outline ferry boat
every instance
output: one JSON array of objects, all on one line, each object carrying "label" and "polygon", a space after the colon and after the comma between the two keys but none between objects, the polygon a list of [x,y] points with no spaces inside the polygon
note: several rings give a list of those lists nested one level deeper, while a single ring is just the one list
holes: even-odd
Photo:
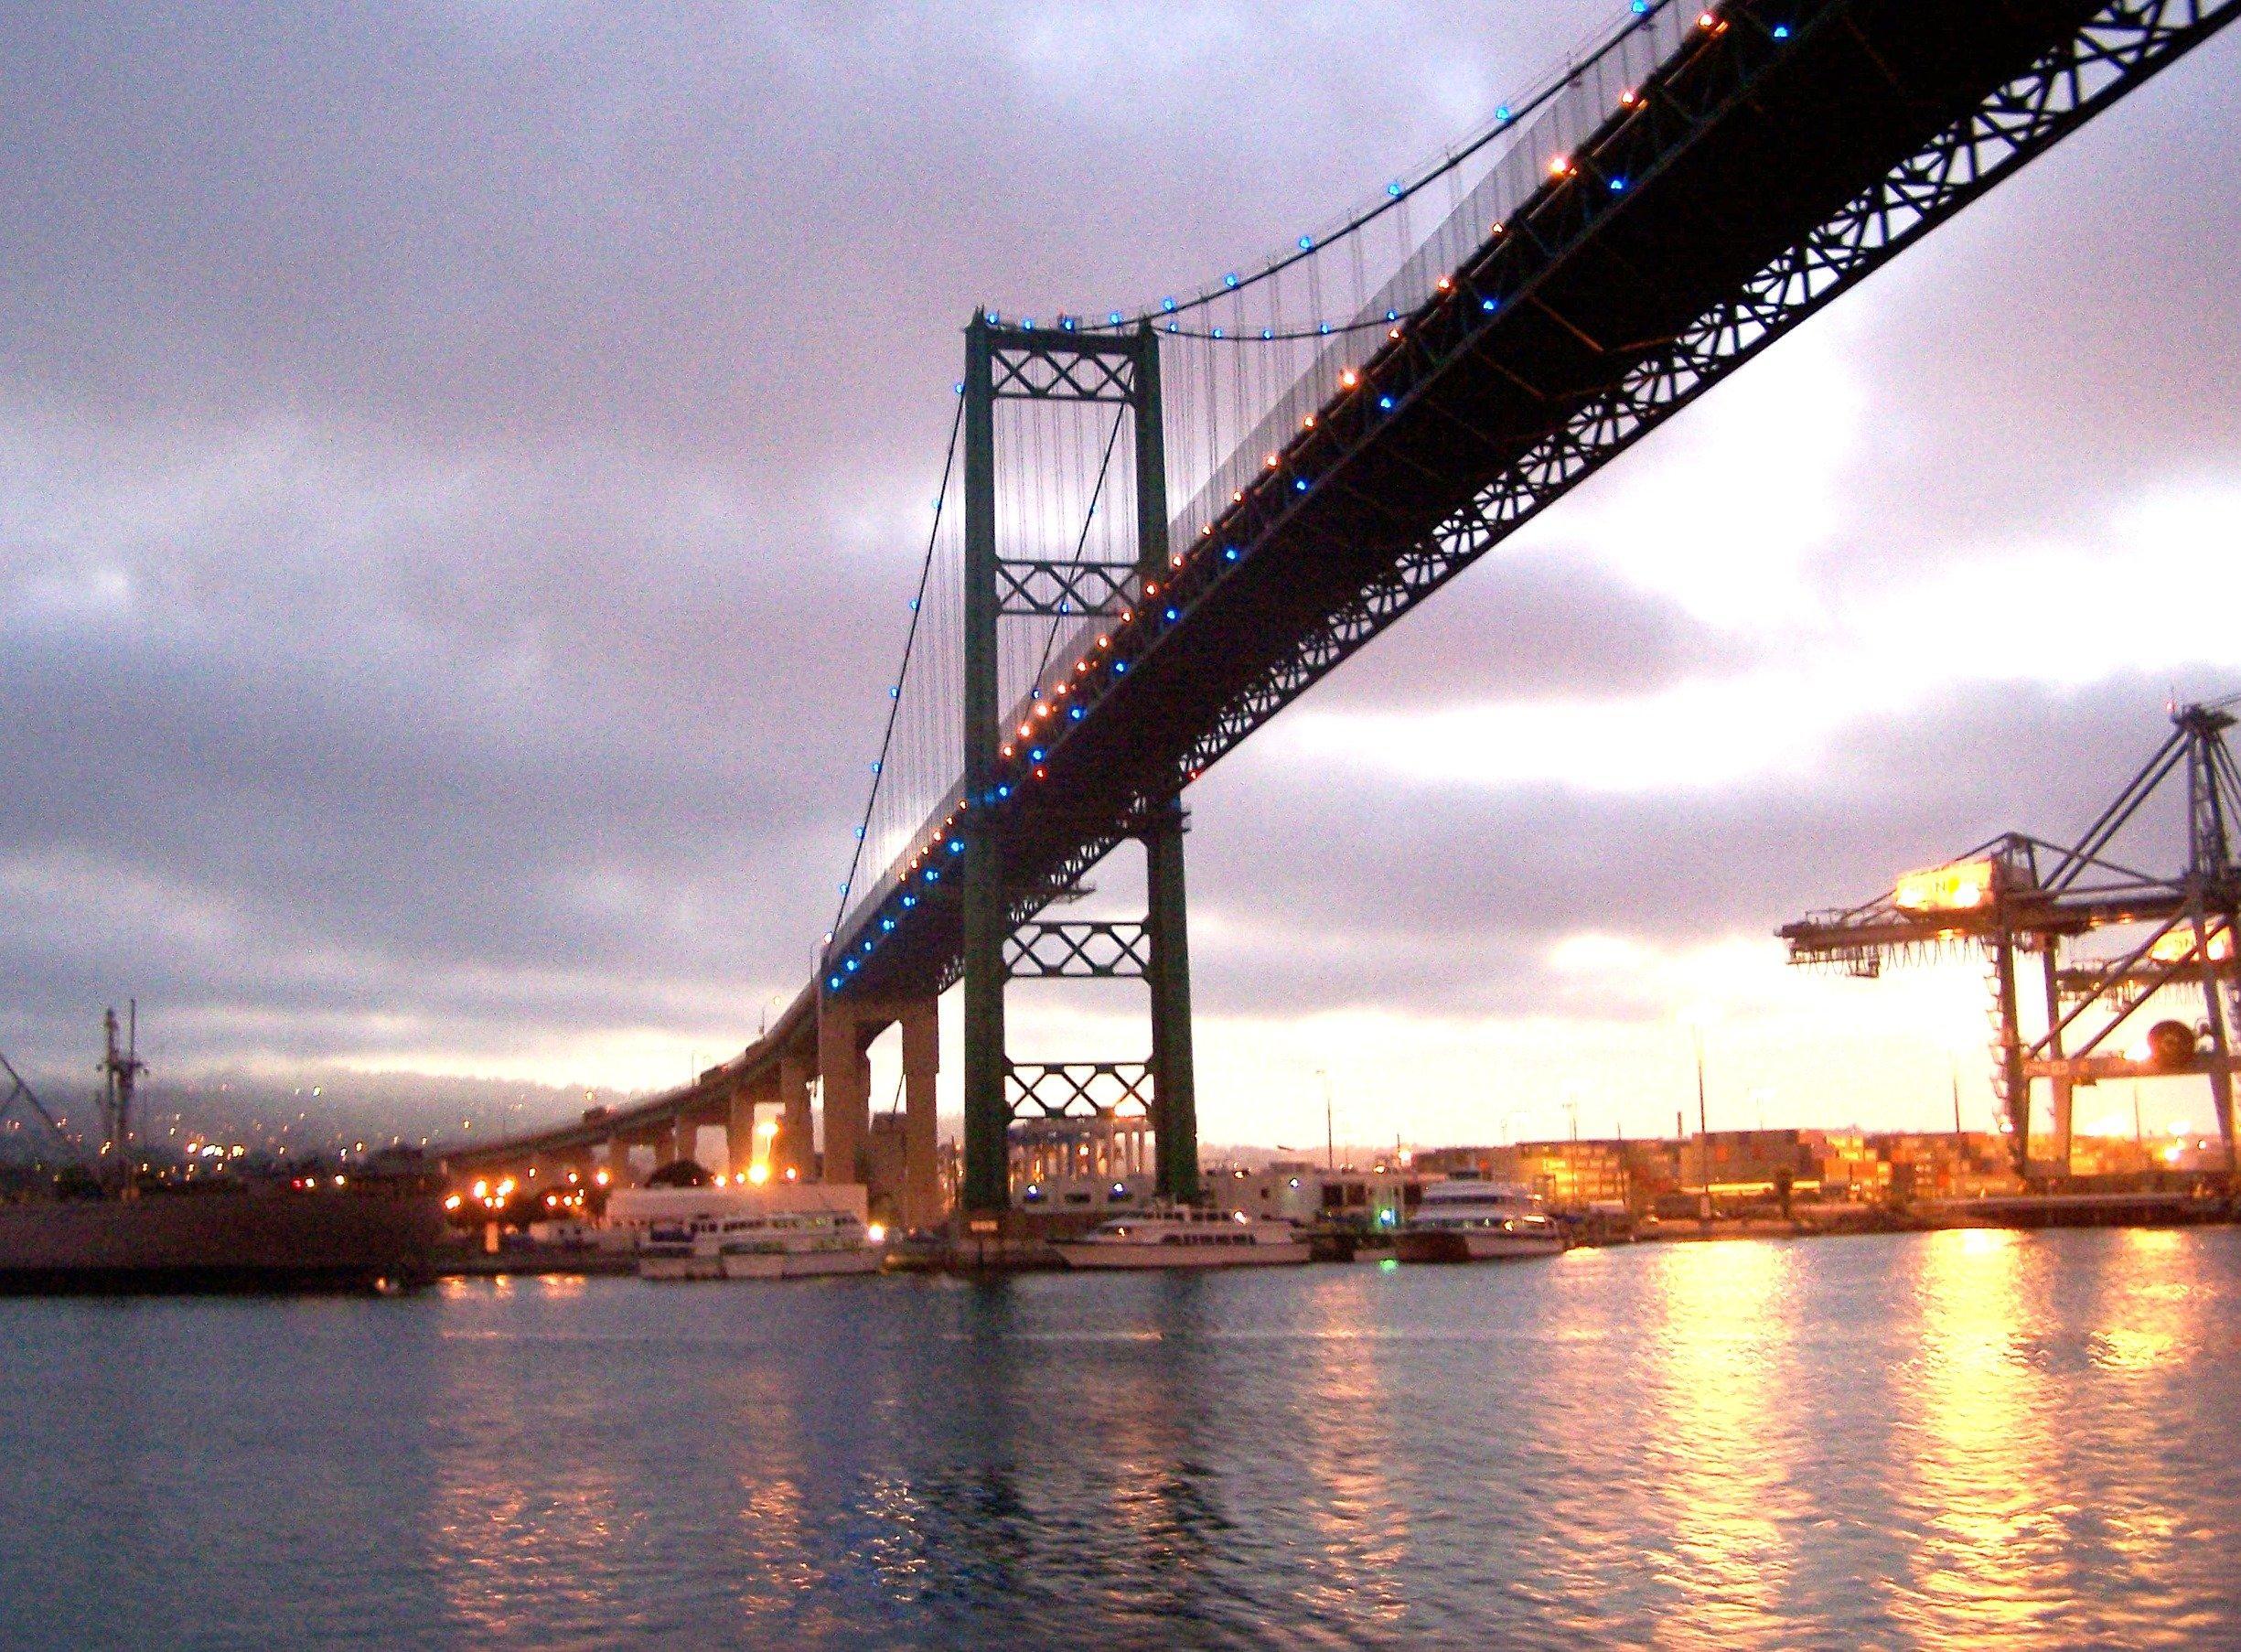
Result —
[{"label": "ferry boat", "polygon": [[1403,1262],[1454,1262],[1553,1255],[1567,1248],[1562,1228],[1548,1215],[1539,1197],[1522,1186],[1462,1174],[1425,1185],[1420,1204],[1396,1239],[1396,1254]]},{"label": "ferry boat", "polygon": [[885,1260],[885,1228],[865,1219],[863,1187],[856,1185],[818,1185],[758,1188],[670,1187],[622,1190],[608,1201],[606,1222],[634,1238],[640,1278],[656,1281],[789,1278],[879,1271]]},{"label": "ferry boat", "polygon": [[777,1279],[876,1272],[883,1266],[885,1232],[881,1223],[865,1224],[852,1212],[842,1210],[724,1218],[713,1238],[723,1276],[729,1279]]},{"label": "ferry boat", "polygon": [[1311,1259],[1307,1235],[1291,1221],[1189,1207],[1161,1207],[1110,1218],[1084,1235],[1053,1243],[1069,1267],[1087,1269],[1167,1269],[1303,1264]]}]

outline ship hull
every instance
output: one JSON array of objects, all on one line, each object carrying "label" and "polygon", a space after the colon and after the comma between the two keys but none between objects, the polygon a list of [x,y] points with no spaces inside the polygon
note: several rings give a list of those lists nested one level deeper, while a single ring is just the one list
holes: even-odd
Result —
[{"label": "ship hull", "polygon": [[349,1291],[411,1287],[426,1282],[442,1218],[433,1201],[347,1195],[258,1194],[147,1196],[133,1200],[62,1201],[0,1207],[0,1293]]},{"label": "ship hull", "polygon": [[1217,1248],[1176,1246],[1113,1244],[1065,1241],[1053,1246],[1070,1268],[1088,1270],[1168,1270],[1301,1265],[1311,1260],[1311,1247],[1303,1241]]},{"label": "ship hull", "polygon": [[785,1279],[867,1274],[880,1271],[884,1259],[880,1251],[868,1248],[782,1252],[753,1251],[724,1251],[722,1256],[722,1272],[727,1280]]},{"label": "ship hull", "polygon": [[1403,1262],[1454,1263],[1486,1260],[1514,1260],[1555,1255],[1566,1249],[1561,1236],[1507,1233],[1494,1231],[1403,1230],[1394,1239],[1397,1258]]}]

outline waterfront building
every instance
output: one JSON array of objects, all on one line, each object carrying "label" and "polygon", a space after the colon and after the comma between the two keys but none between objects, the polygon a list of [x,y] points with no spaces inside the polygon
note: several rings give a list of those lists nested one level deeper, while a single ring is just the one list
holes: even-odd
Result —
[{"label": "waterfront building", "polygon": [[1286,1218],[1303,1223],[1333,1222],[1362,1227],[1393,1228],[1415,1207],[1423,1180],[1416,1166],[1378,1165],[1365,1171],[1346,1165],[1334,1170],[1302,1160],[1279,1160],[1259,1167],[1238,1165],[1211,1167],[1204,1179],[1208,1198],[1226,1207],[1253,1216]]},{"label": "waterfront building", "polygon": [[1061,1211],[1141,1205],[1153,1196],[1155,1184],[1150,1121],[1144,1116],[1105,1113],[1091,1117],[1052,1117],[1017,1121],[1010,1131],[1010,1180],[1013,1207],[1030,1210]]}]

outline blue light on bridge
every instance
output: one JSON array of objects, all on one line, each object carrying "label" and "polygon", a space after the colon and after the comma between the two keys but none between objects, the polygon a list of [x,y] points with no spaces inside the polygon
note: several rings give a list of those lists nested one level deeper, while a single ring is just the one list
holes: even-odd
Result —
[{"label": "blue light on bridge", "polygon": [[1394,405],[1393,398],[1388,394],[1379,397],[1378,404],[1381,411],[1390,412]]},{"label": "blue light on bridge", "polygon": [[1386,318],[1389,323],[1399,320],[1399,315],[1397,309],[1389,309],[1386,315]]},{"label": "blue light on bridge", "polygon": [[925,874],[926,881],[934,882],[939,881],[940,874],[938,868],[929,867]]},{"label": "blue light on bridge", "polygon": [[891,701],[899,700],[899,684],[889,688],[887,692]]},{"label": "blue light on bridge", "polygon": [[1011,793],[1011,788],[1007,783],[998,787],[997,793],[999,799],[1008,799]]},{"label": "blue light on bridge", "polygon": [[961,853],[965,848],[961,840],[952,839],[948,842],[948,849],[950,853],[955,854]]},{"label": "blue light on bridge", "polygon": [[873,951],[874,943],[872,939],[867,939],[862,945],[862,951],[867,955]]},{"label": "blue light on bridge", "polygon": [[1040,747],[1031,749],[1030,757],[1031,761],[1038,763],[1044,761],[1046,754],[1044,748]]},{"label": "blue light on bridge", "polygon": [[1507,123],[1512,119],[1512,113],[1509,105],[1504,104],[1497,107],[1496,117],[1498,122]]},{"label": "blue light on bridge", "polygon": [[1272,328],[1264,327],[1261,330],[1260,336],[1263,340],[1271,340],[1274,336]]},{"label": "blue light on bridge", "polygon": [[1120,660],[1115,662],[1113,667],[1115,674],[1124,674],[1128,668],[1128,662],[1124,660]]},{"label": "blue light on bridge", "polygon": [[837,974],[829,977],[827,983],[829,990],[838,990],[842,982],[842,977]]},{"label": "blue light on bridge", "polygon": [[1217,325],[1212,330],[1212,338],[1218,340],[1225,337],[1224,329]]},{"label": "blue light on bridge", "polygon": [[851,973],[856,972],[858,966],[857,960],[852,958],[846,960],[845,967],[846,971]]},{"label": "blue light on bridge", "polygon": [[1488,313],[1495,312],[1498,306],[1498,301],[1495,298],[1490,296],[1482,299],[1482,310]]},{"label": "blue light on bridge", "polygon": [[1295,491],[1302,492],[1307,491],[1310,484],[1306,478],[1303,477],[1295,480]]},{"label": "blue light on bridge", "polygon": [[1179,619],[1179,611],[1175,608],[1171,606],[1164,610],[1164,617],[1167,621],[1174,622]]},{"label": "blue light on bridge", "polygon": [[1788,38],[1790,35],[1790,30],[1787,25],[1775,25],[1772,31],[1773,38],[1777,40],[1784,40]]},{"label": "blue light on bridge", "polygon": [[895,919],[885,918],[881,921],[883,932],[892,932],[895,927]]},{"label": "blue light on bridge", "polygon": [[1084,714],[1083,708],[1078,705],[1070,709],[1069,713],[1070,719],[1078,722],[1081,720]]},{"label": "blue light on bridge", "polygon": [[1239,277],[1233,273],[1224,274],[1223,280],[1225,287],[1231,289],[1237,288],[1239,284]]},{"label": "blue light on bridge", "polygon": [[1312,251],[1315,242],[1312,235],[1303,234],[1298,238],[1297,244],[1301,251]]},{"label": "blue light on bridge", "polygon": [[1386,192],[1389,197],[1399,198],[1404,192],[1404,186],[1400,181],[1395,180],[1388,184]]},{"label": "blue light on bridge", "polygon": [[1109,325],[1117,327],[1121,324],[1123,318],[1121,311],[1114,310],[1109,312],[1108,321]]},{"label": "blue light on bridge", "polygon": [[1632,10],[1636,16],[1645,15],[1650,10],[1650,0],[1633,0]]},{"label": "blue light on bridge", "polygon": [[859,824],[854,830],[855,841],[862,842],[865,834],[865,828]]},{"label": "blue light on bridge", "polygon": [[1330,322],[1325,321],[1318,324],[1318,332],[1324,335],[1331,334],[1332,328]]},{"label": "blue light on bridge", "polygon": [[1239,552],[1236,547],[1232,546],[1225,548],[1224,554],[1225,560],[1231,562],[1238,561]]},{"label": "blue light on bridge", "polygon": [[906,909],[915,908],[917,897],[906,894],[902,899],[902,906]]},{"label": "blue light on bridge", "polygon": [[1177,304],[1175,299],[1172,297],[1166,297],[1162,300],[1162,307],[1163,311],[1172,313],[1177,309]]},{"label": "blue light on bridge", "polygon": [[1179,333],[1179,323],[1172,321],[1168,325],[1167,330],[1171,335]]},{"label": "blue light on bridge", "polygon": [[1623,177],[1614,177],[1609,182],[1609,188],[1614,192],[1623,191],[1626,186],[1626,179]]}]

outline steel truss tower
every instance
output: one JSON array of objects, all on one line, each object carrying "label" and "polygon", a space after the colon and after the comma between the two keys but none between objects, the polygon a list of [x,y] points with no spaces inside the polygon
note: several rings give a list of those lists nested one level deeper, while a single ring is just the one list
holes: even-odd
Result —
[{"label": "steel truss tower", "polygon": [[[1067,884],[1017,890],[1007,876],[1003,839],[989,824],[997,815],[1005,713],[999,678],[999,628],[1005,620],[1120,616],[1128,608],[1127,574],[1153,591],[1168,574],[1170,554],[1157,338],[1148,327],[1120,337],[1003,327],[979,313],[969,327],[962,394],[965,498],[963,737],[965,804],[962,940],[965,1142],[962,1207],[983,1218],[1008,1208],[1008,1130],[1014,1115],[1146,1107],[1154,1126],[1159,1195],[1188,1202],[1198,1196],[1182,809],[1177,798],[1143,801],[1126,826],[1146,853],[1147,914],[1141,923],[1041,921],[1035,915],[1049,901],[1077,889],[1091,861],[1078,861]],[[1132,567],[1006,558],[998,541],[996,403],[1002,400],[1094,402],[1132,409],[1136,487],[1136,559]],[[1150,1060],[1035,1064],[1012,1062],[1005,1043],[1005,987],[1012,978],[1143,978],[1150,991]],[[1118,838],[1101,832],[1100,854]]]}]

